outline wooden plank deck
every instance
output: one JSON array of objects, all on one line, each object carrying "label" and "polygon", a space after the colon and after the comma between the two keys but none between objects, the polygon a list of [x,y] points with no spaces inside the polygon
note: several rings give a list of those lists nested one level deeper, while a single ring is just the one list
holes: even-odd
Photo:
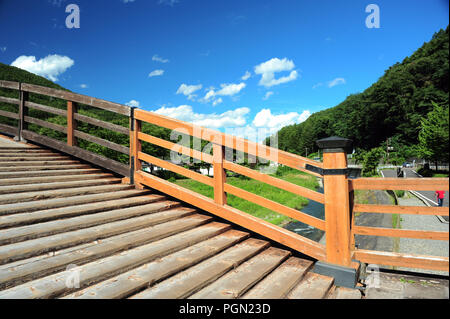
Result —
[{"label": "wooden plank deck", "polygon": [[359,290],[335,288],[332,278],[315,274],[311,271],[314,262],[293,256],[292,251],[275,247],[271,241],[253,238],[249,232],[234,229],[232,224],[220,222],[210,215],[148,189],[138,190],[124,183],[115,175],[91,166],[65,154],[32,145],[19,143],[0,137],[0,298],[154,298],[218,298],[222,299],[237,298],[263,299],[296,298],[361,298]]}]

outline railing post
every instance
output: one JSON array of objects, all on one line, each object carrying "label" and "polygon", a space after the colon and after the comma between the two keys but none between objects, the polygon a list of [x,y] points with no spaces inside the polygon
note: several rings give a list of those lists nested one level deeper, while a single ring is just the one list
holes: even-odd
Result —
[{"label": "railing post", "polygon": [[28,92],[22,90],[22,83],[19,83],[19,108],[18,135],[18,140],[23,142],[27,141],[23,138],[22,131],[27,129],[27,124],[25,120],[25,116],[27,116],[27,109],[25,105],[26,100],[27,102],[28,96]]},{"label": "railing post", "polygon": [[337,137],[331,137],[316,141],[319,148],[323,149],[323,178],[324,184],[326,235],[326,262],[346,267],[351,265],[352,250],[351,227],[350,204],[350,198],[347,174],[347,155],[346,151],[352,147],[352,140]]},{"label": "railing post", "polygon": [[74,132],[77,128],[77,122],[75,118],[74,119],[74,115],[77,111],[77,107],[75,103],[71,101],[67,101],[67,144],[70,146],[77,146],[77,139],[75,136]]},{"label": "railing post", "polygon": [[213,146],[213,161],[214,183],[214,200],[217,204],[221,205],[225,205],[227,203],[227,199],[226,194],[224,190],[224,185],[226,181],[226,173],[223,167],[223,162],[224,158],[225,150],[223,145],[214,143]]},{"label": "railing post", "polygon": [[141,132],[141,121],[136,119],[134,115],[135,108],[131,108],[130,121],[130,184],[134,184],[138,189],[142,189],[143,185],[135,182],[135,173],[142,169],[142,164],[138,157],[138,153],[142,150],[141,142],[138,137],[139,132]]}]

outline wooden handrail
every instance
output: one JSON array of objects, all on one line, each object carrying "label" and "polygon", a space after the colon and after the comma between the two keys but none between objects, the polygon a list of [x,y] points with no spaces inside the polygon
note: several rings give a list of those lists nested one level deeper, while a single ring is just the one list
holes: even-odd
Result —
[{"label": "wooden handrail", "polygon": [[[0,123],[0,130],[50,147],[98,165],[130,178],[130,182],[139,188],[149,186],[228,220],[317,259],[342,266],[350,267],[352,260],[387,265],[444,270],[448,271],[449,257],[443,257],[362,250],[354,247],[355,234],[362,235],[416,238],[438,240],[449,240],[448,232],[443,232],[360,226],[354,224],[355,212],[449,216],[448,207],[427,207],[361,204],[353,202],[353,191],[366,189],[381,190],[449,190],[449,178],[360,178],[349,180],[346,175],[347,163],[344,149],[330,147],[324,150],[324,163],[319,162],[241,138],[150,112],[71,92],[23,83],[0,80],[0,88],[19,90],[19,98],[0,97],[0,102],[19,105],[19,114],[1,110],[0,115],[18,120],[18,128]],[[325,220],[316,218],[289,207],[231,185],[226,180],[226,169],[325,205]],[[288,182],[259,172],[226,159],[224,155],[227,148],[282,164],[318,177],[324,177],[324,194]],[[237,196],[325,231],[326,245],[320,244],[231,207],[227,203],[227,193]],[[143,152],[141,142],[147,142],[213,165],[214,171],[213,178],[198,173]],[[214,188],[214,198],[211,199],[142,171],[142,161],[167,169],[210,186]],[[142,123],[149,123],[212,143],[213,155],[146,134],[142,132]],[[129,136],[129,148],[77,130],[78,120]],[[129,117],[129,128],[77,113],[77,104],[85,104]],[[87,140],[130,156],[129,168],[125,165],[77,147],[77,138]],[[67,101],[67,109],[59,109],[29,101],[27,97],[28,92],[57,98]],[[67,127],[30,117],[26,112],[30,108],[66,117]],[[66,143],[41,135],[27,129],[28,122],[68,134]]]}]

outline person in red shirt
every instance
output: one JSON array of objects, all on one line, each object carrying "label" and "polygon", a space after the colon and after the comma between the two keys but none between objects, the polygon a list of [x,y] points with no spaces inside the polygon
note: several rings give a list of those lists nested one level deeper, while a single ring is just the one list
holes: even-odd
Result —
[{"label": "person in red shirt", "polygon": [[445,192],[443,191],[437,191],[435,192],[438,203],[438,206],[442,207],[443,205],[444,196]]}]

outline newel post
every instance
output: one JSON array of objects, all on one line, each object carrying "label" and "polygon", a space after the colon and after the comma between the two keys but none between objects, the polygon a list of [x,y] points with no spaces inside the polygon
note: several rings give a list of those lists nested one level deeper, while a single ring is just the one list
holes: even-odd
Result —
[{"label": "newel post", "polygon": [[142,184],[136,183],[135,178],[135,173],[140,170],[141,170],[142,166],[141,162],[139,159],[139,153],[142,149],[141,142],[139,139],[139,133],[141,132],[141,128],[142,124],[141,121],[135,118],[135,107],[130,107],[130,130],[129,134],[130,146],[130,155],[129,159],[130,171],[130,183],[131,185],[135,184],[137,188],[142,188]]},{"label": "newel post", "polygon": [[19,141],[26,142],[26,141],[23,136],[22,132],[27,129],[27,121],[26,123],[25,118],[28,114],[27,113],[28,110],[25,104],[28,99],[28,93],[27,91],[23,91],[22,87],[22,83],[19,83],[19,108],[18,113],[19,117],[18,126],[18,131],[17,140]]},{"label": "newel post", "polygon": [[315,265],[314,271],[317,273],[334,277],[336,285],[353,288],[356,286],[358,275],[359,277],[359,263],[352,260],[352,254],[354,242],[351,237],[351,213],[349,187],[348,181],[347,152],[351,152],[352,146],[352,140],[339,137],[330,137],[316,141],[319,148],[323,150],[323,177],[325,204],[325,212],[326,260],[325,262],[318,261]]},{"label": "newel post", "polygon": [[323,150],[323,176],[325,201],[326,243],[326,260],[330,263],[348,267],[351,263],[351,228],[349,191],[347,173],[347,150],[352,148],[352,141],[348,139],[337,137],[331,137],[316,141],[317,145]]}]

